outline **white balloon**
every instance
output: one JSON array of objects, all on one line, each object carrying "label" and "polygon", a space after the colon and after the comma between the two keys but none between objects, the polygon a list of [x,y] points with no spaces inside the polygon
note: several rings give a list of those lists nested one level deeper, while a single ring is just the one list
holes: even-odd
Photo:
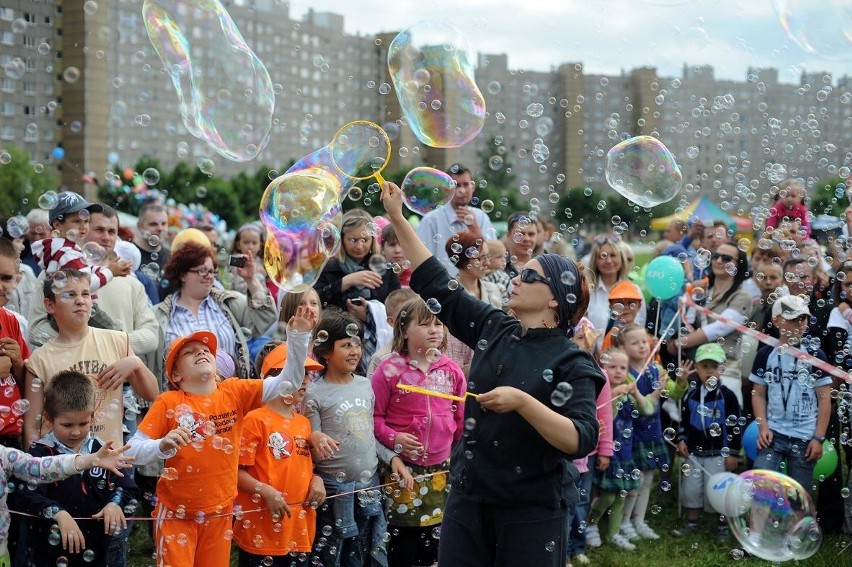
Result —
[{"label": "white balloon", "polygon": [[738,475],[730,472],[721,472],[713,475],[706,486],[705,494],[710,504],[715,511],[722,515],[729,515],[726,509],[727,495],[729,490],[735,490],[739,491],[742,488],[734,485],[740,484]]}]

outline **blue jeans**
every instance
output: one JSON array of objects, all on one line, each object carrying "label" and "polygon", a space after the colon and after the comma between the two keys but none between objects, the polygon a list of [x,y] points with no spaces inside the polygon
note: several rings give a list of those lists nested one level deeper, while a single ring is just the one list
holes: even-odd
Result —
[{"label": "blue jeans", "polygon": [[[597,455],[591,455],[588,459],[588,472],[582,473],[577,483],[577,488],[579,496],[579,501],[572,513],[568,523],[569,529],[568,546],[570,558],[585,553],[585,523],[588,515],[591,498],[592,488],[592,483],[597,461]],[[581,530],[581,524],[584,528]]]},{"label": "blue jeans", "polygon": [[781,460],[786,460],[787,466],[786,474],[801,484],[808,492],[812,494],[814,462],[807,462],[805,455],[809,440],[795,439],[772,431],[773,439],[769,447],[760,450],[754,465],[754,469],[766,469],[781,472]]}]

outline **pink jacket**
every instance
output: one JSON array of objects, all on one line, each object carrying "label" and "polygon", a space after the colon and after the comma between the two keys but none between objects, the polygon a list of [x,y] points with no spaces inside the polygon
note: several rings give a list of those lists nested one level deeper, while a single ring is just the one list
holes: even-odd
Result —
[{"label": "pink jacket", "polygon": [[809,238],[811,233],[811,227],[807,219],[808,209],[802,204],[798,204],[789,209],[784,204],[780,199],[770,210],[766,223],[767,227],[776,228],[780,222],[786,217],[792,221],[799,219],[805,232],[805,238]]},{"label": "pink jacket", "polygon": [[[613,413],[611,388],[607,379],[597,399],[597,417],[599,424],[599,434],[597,448],[589,454],[612,457],[614,453],[613,444]],[[579,472],[584,473],[588,471],[588,457],[584,457],[573,461]],[[606,372],[602,370],[606,377]]]},{"label": "pink jacket", "polygon": [[466,379],[458,364],[444,354],[431,364],[426,374],[409,366],[409,358],[400,354],[393,354],[379,364],[372,377],[372,384],[375,395],[374,416],[374,432],[378,441],[394,451],[396,434],[401,433],[414,434],[424,447],[424,452],[415,459],[409,454],[398,455],[407,463],[422,466],[437,465],[449,459],[453,443],[461,438],[464,413],[463,403],[413,392],[402,391],[396,387],[399,382],[455,396],[464,396],[467,386]]}]

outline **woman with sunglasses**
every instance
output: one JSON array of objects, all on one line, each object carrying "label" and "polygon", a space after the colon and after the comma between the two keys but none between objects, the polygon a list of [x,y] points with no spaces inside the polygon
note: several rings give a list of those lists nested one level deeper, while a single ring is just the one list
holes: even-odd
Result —
[{"label": "woman with sunglasses", "polygon": [[452,452],[450,479],[453,488],[445,506],[439,549],[439,565],[527,565],[563,567],[567,559],[566,529],[569,509],[577,503],[576,481],[579,475],[571,460],[586,455],[595,447],[598,429],[595,400],[605,380],[590,355],[578,348],[571,339],[572,330],[582,317],[588,304],[588,288],[581,270],[573,261],[548,253],[531,260],[514,279],[509,306],[515,317],[473,297],[453,282],[439,261],[428,251],[402,213],[402,193],[398,186],[388,182],[383,188],[382,200],[413,270],[411,285],[455,336],[475,350],[467,388],[479,397],[469,396],[464,405],[465,433]]},{"label": "woman with sunglasses", "polygon": [[[738,248],[735,243],[729,241],[720,245],[716,252],[712,253],[706,307],[716,314],[723,315],[740,324],[745,324],[752,310],[752,297],[742,286],[748,275],[748,266],[746,252]],[[694,323],[695,330],[681,337],[680,341],[668,341],[667,348],[671,354],[676,354],[679,345],[683,350],[692,349],[709,342],[719,342],[725,350],[727,360],[725,368],[720,378],[723,385],[727,386],[737,397],[741,407],[743,407],[743,386],[741,372],[741,333],[729,325],[701,313]]]},{"label": "woman with sunglasses", "polygon": [[[624,281],[629,282],[628,274],[631,266],[627,259],[625,251],[627,246],[618,235],[598,235],[593,241],[587,264],[590,268],[590,299],[587,316],[596,329],[607,329],[611,315],[609,300],[609,293],[616,284]],[[644,325],[646,320],[646,304],[643,297],[634,322],[639,325]]]},{"label": "woman with sunglasses", "polygon": [[[165,340],[161,347],[165,350],[173,340],[199,330],[205,330],[215,333],[218,342],[217,363],[222,376],[252,377],[252,369],[248,341],[253,336],[261,336],[277,318],[277,311],[268,288],[255,277],[254,258],[248,255],[246,265],[236,269],[236,274],[246,282],[247,290],[245,295],[235,291],[226,291],[214,286],[216,275],[216,261],[211,247],[188,241],[171,255],[164,269],[164,281],[168,282],[170,292],[162,302],[154,307],[154,313],[163,331]],[[161,355],[156,360],[164,360]]]}]

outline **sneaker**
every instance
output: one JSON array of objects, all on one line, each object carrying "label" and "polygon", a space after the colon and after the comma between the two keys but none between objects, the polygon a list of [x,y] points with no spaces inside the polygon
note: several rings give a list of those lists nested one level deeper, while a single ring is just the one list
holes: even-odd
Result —
[{"label": "sneaker", "polygon": [[629,541],[633,541],[639,539],[640,537],[633,525],[633,524],[628,521],[621,524],[619,533],[625,538]]},{"label": "sneaker", "polygon": [[698,530],[698,523],[687,523],[681,528],[671,530],[671,535],[678,538],[690,536],[695,534]]},{"label": "sneaker", "polygon": [[657,540],[661,537],[646,523],[643,522],[634,524],[635,532],[642,538],[646,539]]},{"label": "sneaker", "polygon": [[578,565],[590,565],[591,561],[584,553],[580,553],[574,556],[570,559]]},{"label": "sneaker", "polygon": [[628,551],[634,551],[637,547],[626,538],[626,537],[619,533],[612,536],[609,541],[614,545],[619,548]]},{"label": "sneaker", "polygon": [[585,536],[586,544],[590,547],[596,548],[601,546],[602,542],[599,530],[597,525],[586,525]]}]

